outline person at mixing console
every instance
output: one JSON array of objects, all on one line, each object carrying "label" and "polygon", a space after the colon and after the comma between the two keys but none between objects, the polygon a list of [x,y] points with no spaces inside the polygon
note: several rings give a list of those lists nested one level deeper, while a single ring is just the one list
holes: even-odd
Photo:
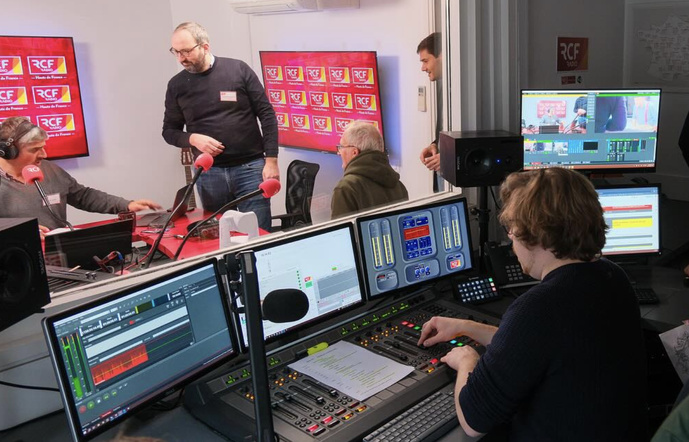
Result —
[{"label": "person at mixing console", "polygon": [[[3,121],[0,127],[0,217],[22,217],[37,218],[42,235],[52,229],[65,226],[66,212],[67,204],[86,211],[102,213],[115,213],[129,211],[138,211],[146,209],[160,209],[161,205],[149,200],[129,200],[81,185],[64,170],[46,159],[45,145],[48,136],[45,130],[24,117],[12,117]],[[41,171],[36,171],[44,179],[42,185],[51,208],[59,220],[52,216],[37,189],[26,185],[23,175],[26,166],[35,166]]]},{"label": "person at mixing console", "polygon": [[646,367],[639,309],[632,287],[624,272],[617,265],[599,257],[605,241],[606,226],[595,189],[585,177],[568,169],[550,168],[510,174],[499,191],[504,204],[499,220],[506,228],[524,272],[542,281],[513,302],[497,327],[462,319],[434,317],[423,325],[419,345],[429,346],[466,334],[486,347],[482,357],[471,347],[456,347],[440,360],[457,371],[455,402],[459,420],[466,433],[473,436],[506,427],[511,441],[576,441],[647,440],[645,406]]}]

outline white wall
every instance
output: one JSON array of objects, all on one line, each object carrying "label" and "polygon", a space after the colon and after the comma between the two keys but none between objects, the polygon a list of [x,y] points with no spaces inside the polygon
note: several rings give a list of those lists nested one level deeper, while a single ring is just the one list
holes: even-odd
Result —
[{"label": "white wall", "polygon": [[[3,2],[3,35],[73,36],[82,93],[90,157],[56,161],[83,184],[128,198],[151,198],[167,206],[172,203],[175,189],[184,183],[184,174],[179,162],[179,150],[168,146],[161,137],[164,96],[167,81],[176,71],[174,58],[167,52],[172,21],[169,0],[122,0],[117,2],[101,0],[31,0],[24,2]],[[74,224],[112,215],[100,216],[70,209],[67,216]]]}]

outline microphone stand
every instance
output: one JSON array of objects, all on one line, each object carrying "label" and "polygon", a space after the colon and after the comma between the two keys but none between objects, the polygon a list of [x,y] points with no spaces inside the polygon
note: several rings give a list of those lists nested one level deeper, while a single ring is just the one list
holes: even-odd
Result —
[{"label": "microphone stand", "polygon": [[69,228],[70,231],[74,231],[74,227],[66,220],[64,220],[57,216],[54,212],[50,206],[49,202],[45,193],[37,180],[34,180],[34,184],[38,191],[42,199],[45,204],[47,209],[51,215],[55,220]]},{"label": "microphone stand", "polygon": [[184,246],[193,233],[212,219],[214,219],[217,215],[226,211],[244,201],[264,193],[263,189],[259,188],[232,201],[227,203],[208,217],[198,222],[186,233],[173,258],[173,261],[177,260]]},{"label": "microphone stand", "polygon": [[250,361],[250,366],[252,374],[252,385],[254,393],[254,407],[257,442],[275,442],[275,436],[271,408],[271,398],[269,389],[268,374],[265,356],[265,349],[260,299],[254,253],[250,250],[239,252],[236,256],[240,267],[241,283],[241,291],[240,296],[245,309],[246,322]]}]

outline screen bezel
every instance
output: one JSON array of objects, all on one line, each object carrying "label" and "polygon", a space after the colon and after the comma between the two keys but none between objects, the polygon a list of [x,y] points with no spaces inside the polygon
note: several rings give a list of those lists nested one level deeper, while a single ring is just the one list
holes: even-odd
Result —
[{"label": "screen bezel", "polygon": [[[50,141],[48,141],[47,152],[48,150],[48,160],[56,160],[72,158],[88,157],[90,154],[84,109],[82,85],[79,76],[78,59],[77,61],[76,48],[74,42],[74,38],[69,36],[40,36],[18,35],[0,35],[0,38],[31,39],[58,40],[69,40],[72,51],[72,57],[74,61],[74,80],[75,78],[79,99],[78,116],[75,115],[75,124],[80,124],[83,126],[84,140],[83,150],[76,151],[72,153],[64,155],[50,155]],[[29,118],[33,124],[38,125],[39,121],[35,120],[33,115]],[[23,111],[17,111],[16,115],[19,116]]]},{"label": "screen bezel", "polygon": [[[137,412],[147,407],[166,396],[171,394],[237,356],[239,352],[238,342],[232,325],[227,293],[219,271],[219,261],[215,258],[211,258],[143,283],[134,285],[43,319],[42,324],[44,333],[57,379],[60,392],[69,424],[70,432],[75,441],[88,441],[119,424]],[[172,384],[157,389],[141,401],[127,405],[129,410],[119,418],[108,422],[104,422],[97,428],[84,435],[75,401],[71,393],[71,388],[66,367],[60,353],[56,354],[54,350],[59,346],[54,324],[72,315],[110,302],[184,274],[207,266],[212,265],[217,280],[221,282],[219,289],[221,293],[223,310],[227,323],[232,349],[222,357],[217,358],[198,368],[193,372],[186,373]]]},{"label": "screen bezel", "polygon": [[[662,230],[661,226],[662,218],[662,213],[660,205],[662,204],[661,184],[657,183],[651,183],[647,184],[621,184],[617,185],[609,184],[595,186],[596,191],[601,190],[618,189],[622,190],[629,189],[655,188],[657,190],[658,200],[658,240],[659,248],[657,252],[650,251],[646,252],[622,253],[618,253],[608,254],[602,253],[602,257],[614,262],[620,262],[631,261],[638,259],[652,257],[661,255],[662,251]],[[606,244],[607,242],[607,230],[606,232]]]},{"label": "screen bezel", "polygon": [[[366,291],[367,301],[376,301],[390,297],[394,297],[418,290],[429,283],[440,281],[447,279],[473,271],[477,268],[476,263],[470,225],[470,219],[468,215],[468,203],[466,197],[458,195],[452,196],[432,203],[398,209],[392,211],[361,217],[356,219],[357,231],[357,238],[360,245],[359,249],[364,281]],[[413,283],[401,288],[397,288],[374,296],[369,285],[369,277],[366,259],[364,251],[362,226],[366,222],[385,217],[401,215],[405,213],[434,208],[440,206],[455,204],[463,202],[465,220],[467,221],[467,245],[472,266],[461,270],[437,277],[426,282]]]},{"label": "screen bezel", "polygon": [[[264,337],[264,343],[269,344],[279,341],[281,345],[289,344],[292,340],[302,338],[299,333],[318,323],[323,322],[351,310],[362,306],[366,300],[366,293],[364,283],[362,279],[361,263],[354,230],[352,223],[348,222],[338,224],[276,241],[263,244],[252,248],[254,252],[260,251],[309,238],[345,228],[349,230],[350,238],[361,295],[359,301],[345,307],[331,311],[321,316],[299,324],[286,329],[282,332],[269,338]],[[242,352],[246,352],[248,348],[248,341],[242,330],[241,325],[240,314],[237,314],[235,320],[237,325],[236,329]],[[233,259],[234,253],[225,255],[226,262]],[[227,267],[232,267],[229,263]]]},{"label": "screen bezel", "polygon": [[[635,167],[625,166],[618,163],[614,166],[593,167],[590,165],[569,165],[567,164],[543,166],[542,168],[556,167],[562,167],[572,169],[585,174],[598,174],[602,175],[620,173],[652,173],[656,172],[658,160],[659,134],[659,129],[656,130],[656,145],[654,149],[654,160],[651,166]],[[662,95],[662,89],[658,87],[652,88],[604,88],[572,89],[521,89],[520,94],[519,119],[520,135],[524,135],[521,131],[521,122],[523,118],[523,102],[525,93],[564,93],[584,95],[593,92],[601,92],[606,93],[615,92],[650,91],[657,91],[659,95],[658,108],[658,122],[657,127],[659,128],[661,124],[660,107]],[[526,154],[524,157],[523,170],[532,170],[539,169],[536,167],[525,168]],[[523,137],[523,143],[527,140]],[[524,143],[521,147],[524,149]]]},{"label": "screen bezel", "polygon": [[[382,94],[381,85],[379,80],[380,76],[380,67],[378,61],[377,51],[370,51],[362,50],[360,51],[353,50],[349,51],[259,51],[259,61],[261,66],[261,70],[264,88],[267,94],[268,88],[266,85],[267,82],[263,60],[263,54],[285,54],[289,53],[302,54],[323,54],[327,53],[342,54],[372,54],[375,61],[375,83],[377,87],[378,100],[378,112],[380,116],[380,125],[379,130],[384,141],[385,140],[384,123],[384,117],[382,101]],[[298,145],[285,144],[281,143],[280,146],[285,147],[303,150],[333,154],[338,154],[334,144],[331,149],[326,149],[315,147],[310,147]],[[334,127],[334,135],[337,135],[337,131]],[[354,121],[358,120],[355,117]]]}]

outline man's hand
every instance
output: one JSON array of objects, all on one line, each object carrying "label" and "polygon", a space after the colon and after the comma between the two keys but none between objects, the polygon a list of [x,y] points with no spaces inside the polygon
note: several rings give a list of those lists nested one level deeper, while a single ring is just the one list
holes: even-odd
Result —
[{"label": "man's hand", "polygon": [[280,176],[278,165],[277,158],[273,157],[265,157],[265,165],[262,172],[262,176],[264,181],[268,179],[273,178],[279,180]]},{"label": "man's hand", "polygon": [[131,201],[128,205],[128,210],[135,212],[147,209],[151,209],[156,210],[162,209],[162,206],[150,200],[142,199],[140,200]]},{"label": "man's hand", "polygon": [[45,226],[39,225],[39,232],[41,240],[44,240],[46,235],[50,230],[49,228]]},{"label": "man's hand", "polygon": [[190,144],[202,152],[207,153],[214,157],[222,153],[225,148],[222,143],[209,136],[194,133],[190,136],[189,140]]},{"label": "man's hand", "polygon": [[432,143],[422,150],[420,156],[420,161],[430,170],[435,171],[439,171],[440,167],[440,157],[436,143]]},{"label": "man's hand", "polygon": [[450,341],[462,333],[463,329],[463,320],[459,319],[436,316],[432,318],[422,325],[421,335],[417,345],[424,345],[425,347],[429,347],[438,343]]},{"label": "man's hand", "polygon": [[461,347],[456,347],[440,359],[441,362],[445,363],[450,367],[456,371],[459,371],[460,367],[468,372],[471,372],[477,364],[479,359],[479,355],[473,347],[469,346],[465,346]]}]

